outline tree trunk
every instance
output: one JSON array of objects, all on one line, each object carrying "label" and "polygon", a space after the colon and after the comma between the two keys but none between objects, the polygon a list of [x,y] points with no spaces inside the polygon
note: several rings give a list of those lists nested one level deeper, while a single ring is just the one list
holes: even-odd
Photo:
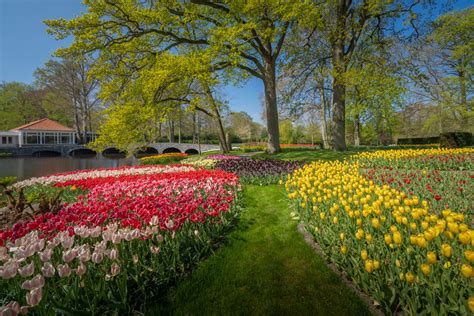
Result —
[{"label": "tree trunk", "polygon": [[182,121],[181,108],[179,113],[178,130],[178,143],[181,144],[181,133],[182,125]]},{"label": "tree trunk", "polygon": [[337,7],[337,25],[336,27],[339,33],[333,44],[332,51],[332,60],[334,73],[333,84],[332,107],[333,112],[332,118],[333,124],[332,128],[333,134],[333,143],[335,151],[344,151],[347,149],[345,139],[345,97],[346,87],[342,77],[346,69],[344,55],[344,37],[346,14],[347,7],[346,6],[345,0],[339,0]]},{"label": "tree trunk", "polygon": [[193,112],[192,117],[192,142],[194,145],[197,141],[197,113],[195,112]]},{"label": "tree trunk", "polygon": [[322,85],[320,89],[320,100],[321,98],[320,117],[321,120],[320,129],[323,142],[323,148],[326,149],[330,148],[330,145],[328,139],[327,127],[326,112],[327,104],[325,95],[324,86]]},{"label": "tree trunk", "polygon": [[175,121],[171,120],[169,122],[169,141],[170,143],[174,143],[175,141],[175,137],[174,122]]},{"label": "tree trunk", "polygon": [[268,138],[268,153],[277,153],[281,151],[280,145],[279,134],[279,123],[277,102],[276,91],[276,69],[275,62],[270,58],[265,59],[264,66],[265,70],[264,77],[265,103]]},{"label": "tree trunk", "polygon": [[360,146],[360,119],[359,114],[357,114],[355,115],[354,124],[354,144],[356,147]]},{"label": "tree trunk", "polygon": [[463,71],[459,71],[458,76],[459,74],[460,94],[460,102],[464,111],[466,111],[465,113],[461,113],[462,119],[463,128],[467,128],[469,125],[469,114],[470,110],[468,100],[467,102],[467,97],[466,80],[467,80]]},{"label": "tree trunk", "polygon": [[218,135],[221,151],[224,153],[228,153],[230,150],[229,146],[226,140],[225,131],[222,121],[221,114],[220,116],[219,108],[212,94],[210,87],[206,84],[205,83],[202,85],[210,103],[210,106],[214,113],[214,118],[216,122]]}]

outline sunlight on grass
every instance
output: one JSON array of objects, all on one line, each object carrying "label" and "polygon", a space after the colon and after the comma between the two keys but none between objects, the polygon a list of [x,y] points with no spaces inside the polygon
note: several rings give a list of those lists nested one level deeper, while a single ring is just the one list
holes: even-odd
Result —
[{"label": "sunlight on grass", "polygon": [[368,315],[367,307],[342,282],[333,272],[328,269],[324,262],[306,243],[296,229],[296,222],[291,220],[287,206],[287,202],[282,188],[277,186],[255,186],[249,185],[244,188],[244,201],[246,206],[237,229],[231,233],[227,244],[204,262],[185,280],[174,289],[160,302],[149,310],[149,314],[219,314],[224,315],[237,313],[244,315],[252,314],[265,315],[273,314],[314,315]]}]

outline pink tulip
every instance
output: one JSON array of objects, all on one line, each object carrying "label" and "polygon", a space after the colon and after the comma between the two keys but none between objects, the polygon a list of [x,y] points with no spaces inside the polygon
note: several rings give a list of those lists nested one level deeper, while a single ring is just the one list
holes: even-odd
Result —
[{"label": "pink tulip", "polygon": [[61,238],[61,243],[64,249],[66,249],[71,248],[74,243],[74,236],[65,236],[64,234],[62,240]]},{"label": "pink tulip", "polygon": [[45,283],[45,279],[44,278],[40,273],[33,278],[34,279],[28,280],[22,283],[22,289],[31,290],[36,288],[43,287]]},{"label": "pink tulip", "polygon": [[97,264],[101,263],[103,259],[103,255],[102,252],[94,252],[92,255],[92,261]]},{"label": "pink tulip", "polygon": [[173,220],[168,220],[165,224],[165,225],[168,229],[172,229],[174,227],[174,223]]},{"label": "pink tulip", "polygon": [[9,279],[15,277],[19,268],[19,265],[17,261],[13,260],[4,264],[5,265],[1,268],[0,269],[0,276],[4,279]]},{"label": "pink tulip", "polygon": [[158,215],[157,217],[156,215],[152,217],[150,221],[150,225],[154,226],[159,225],[159,220]]},{"label": "pink tulip", "polygon": [[43,250],[45,246],[45,239],[41,239],[39,240],[35,243],[35,247],[34,252],[38,252]]},{"label": "pink tulip", "polygon": [[111,272],[112,276],[115,276],[120,273],[120,266],[115,262],[114,262],[111,267]]},{"label": "pink tulip", "polygon": [[32,275],[34,272],[34,262],[31,262],[31,263],[18,269],[19,274],[23,277],[27,277]]},{"label": "pink tulip", "polygon": [[154,254],[158,254],[160,252],[160,248],[155,246],[150,246],[150,251]]},{"label": "pink tulip", "polygon": [[35,288],[26,294],[26,300],[28,305],[32,306],[36,306],[41,301],[42,297],[42,288]]},{"label": "pink tulip", "polygon": [[8,316],[12,315],[15,316],[19,314],[20,312],[20,307],[19,303],[15,301],[12,301],[2,307],[0,307],[0,315],[3,316]]},{"label": "pink tulip", "polygon": [[76,249],[69,249],[71,250],[64,251],[62,257],[63,261],[67,263],[71,262],[77,256],[78,252]]},{"label": "pink tulip", "polygon": [[162,243],[164,239],[162,235],[160,234],[159,233],[156,237],[157,241],[161,243],[161,241]]},{"label": "pink tulip", "polygon": [[94,227],[90,232],[90,235],[91,237],[96,238],[100,236],[101,232],[102,231],[100,226],[98,226]]},{"label": "pink tulip", "polygon": [[81,246],[78,251],[78,259],[82,262],[86,262],[90,260],[91,259],[91,255],[89,246],[86,244],[85,244]]},{"label": "pink tulip", "polygon": [[27,314],[29,311],[29,306],[21,306],[20,309],[20,314]]},{"label": "pink tulip", "polygon": [[50,260],[53,253],[53,249],[49,248],[43,251],[44,252],[39,252],[38,254],[42,262],[46,262]]},{"label": "pink tulip", "polygon": [[118,250],[114,248],[115,249],[111,249],[108,253],[108,257],[112,260],[117,260],[118,256]]},{"label": "pink tulip", "polygon": [[87,269],[85,265],[81,262],[79,266],[75,269],[76,274],[79,276],[81,276],[86,273]]},{"label": "pink tulip", "polygon": [[55,269],[53,265],[49,262],[45,262],[42,268],[41,269],[42,272],[45,277],[53,277],[55,273]]},{"label": "pink tulip", "polygon": [[112,237],[112,243],[114,244],[118,244],[120,243],[122,238],[120,237],[122,237],[120,233],[116,233],[118,234],[113,234]]},{"label": "pink tulip", "polygon": [[58,273],[61,278],[64,277],[68,277],[71,273],[72,271],[68,264],[67,263],[63,265],[58,265],[57,269],[58,271]]},{"label": "pink tulip", "polygon": [[9,258],[10,260],[10,256],[9,256],[7,248],[3,247],[0,247],[0,261],[3,261],[4,262],[8,260]]}]

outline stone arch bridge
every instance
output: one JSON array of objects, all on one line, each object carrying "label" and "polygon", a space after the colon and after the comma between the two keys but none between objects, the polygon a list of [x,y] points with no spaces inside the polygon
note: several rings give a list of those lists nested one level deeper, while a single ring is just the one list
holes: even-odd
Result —
[{"label": "stone arch bridge", "polygon": [[[35,157],[54,156],[94,156],[98,155],[107,156],[111,156],[124,155],[124,153],[113,147],[106,148],[106,149],[99,153],[82,145],[40,145],[36,146],[12,147],[0,149],[0,152],[10,153],[14,156],[31,156]],[[219,150],[219,145],[215,144],[202,144],[176,143],[157,143],[151,144],[136,152],[134,156],[138,156],[177,152],[191,154],[198,154],[201,152],[205,152],[215,150]]]}]

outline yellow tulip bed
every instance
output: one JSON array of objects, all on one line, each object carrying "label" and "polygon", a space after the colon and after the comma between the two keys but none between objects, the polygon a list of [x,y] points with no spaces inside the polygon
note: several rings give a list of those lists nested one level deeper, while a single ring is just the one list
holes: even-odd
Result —
[{"label": "yellow tulip bed", "polygon": [[[402,311],[411,314],[458,314],[465,315],[474,312],[474,238],[472,205],[460,204],[460,209],[439,207],[432,207],[435,200],[425,197],[424,191],[399,186],[395,180],[389,183],[369,178],[370,174],[366,172],[365,166],[370,159],[386,160],[385,168],[392,168],[393,163],[408,157],[421,157],[441,155],[471,155],[471,150],[439,150],[435,153],[428,149],[419,149],[424,153],[409,151],[398,152],[392,151],[359,154],[360,161],[314,162],[299,169],[289,176],[285,184],[292,207],[318,243],[329,260],[333,262],[342,270],[363,290],[380,303],[384,312],[392,314]],[[467,193],[459,190],[445,199],[456,199]],[[471,190],[473,177],[467,176],[465,186]],[[426,167],[418,160],[418,168]],[[410,179],[410,183],[416,183],[416,179]]]},{"label": "yellow tulip bed", "polygon": [[444,148],[425,148],[423,149],[384,150],[369,152],[362,152],[354,156],[352,160],[359,161],[362,167],[378,167],[389,166],[393,168],[414,169],[449,170],[473,170],[474,160],[474,148],[458,148],[454,149]]},{"label": "yellow tulip bed", "polygon": [[163,153],[165,154],[161,154],[150,156],[144,157],[139,159],[141,165],[146,165],[165,164],[176,163],[188,157],[188,154],[184,153]]}]

